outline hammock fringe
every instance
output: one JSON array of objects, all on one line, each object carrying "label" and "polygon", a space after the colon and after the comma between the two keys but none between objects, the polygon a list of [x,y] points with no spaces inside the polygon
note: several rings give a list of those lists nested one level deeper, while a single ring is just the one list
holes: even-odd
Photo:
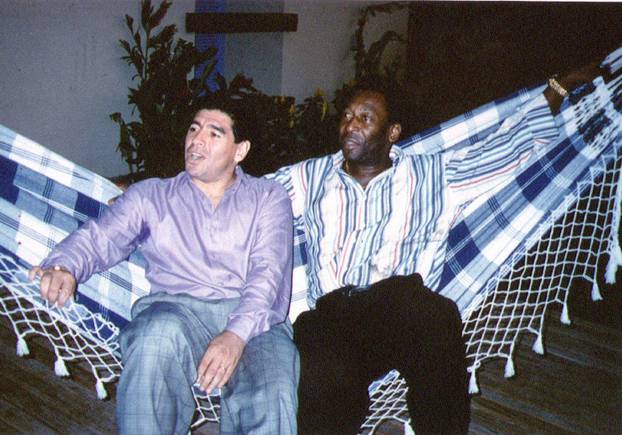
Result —
[{"label": "hammock fringe", "polygon": [[26,356],[30,354],[30,352],[29,348],[25,339],[21,337],[19,337],[16,344],[16,352],[17,356],[22,357]]},{"label": "hammock fringe", "polygon": [[542,333],[539,333],[536,338],[532,347],[532,349],[535,353],[540,355],[544,355],[545,351],[544,350],[543,340]]},{"label": "hammock fringe", "polygon": [[56,361],[55,359],[54,370],[56,375],[60,377],[66,377],[70,376],[70,374],[63,358],[59,356],[58,355]]},{"label": "hammock fringe", "polygon": [[108,394],[104,384],[102,380],[98,379],[95,385],[96,390],[98,399],[103,400],[107,398]]}]

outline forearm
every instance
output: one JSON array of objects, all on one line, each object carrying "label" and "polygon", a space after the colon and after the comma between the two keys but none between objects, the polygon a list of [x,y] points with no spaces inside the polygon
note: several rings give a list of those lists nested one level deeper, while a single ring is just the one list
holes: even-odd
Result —
[{"label": "forearm", "polygon": [[129,198],[121,197],[114,205],[105,211],[100,218],[90,220],[55,246],[48,256],[41,262],[41,267],[48,268],[55,266],[61,266],[74,275],[78,282],[83,282],[89,279],[93,274],[107,269],[128,256],[135,248],[141,224],[139,209],[139,204]]},{"label": "forearm", "polygon": [[448,181],[451,191],[461,203],[470,201],[491,190],[503,184],[514,176],[529,160],[535,149],[546,146],[557,138],[559,134],[557,125],[544,96],[539,95],[517,109],[516,113],[506,119],[499,129],[481,141],[470,147],[458,151],[450,157],[447,167]]},{"label": "forearm", "polygon": [[291,293],[292,256],[293,244],[293,230],[291,204],[284,190],[279,188],[277,193],[272,195],[263,205],[263,210],[260,216],[253,248],[249,260],[249,266],[245,286],[242,292],[240,304],[230,315],[226,329],[234,333],[246,341],[263,332],[267,331],[272,325],[284,321],[287,315]]},{"label": "forearm", "polygon": [[546,88],[543,93],[549,105],[551,111],[553,115],[557,115],[564,99],[567,95],[580,86],[586,83],[592,82],[595,78],[603,73],[600,68],[600,60],[590,63],[580,68],[560,77],[551,77]]}]

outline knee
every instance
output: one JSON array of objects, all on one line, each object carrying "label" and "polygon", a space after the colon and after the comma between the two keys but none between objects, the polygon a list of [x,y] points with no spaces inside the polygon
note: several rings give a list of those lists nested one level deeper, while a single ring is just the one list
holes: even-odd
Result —
[{"label": "knee", "polygon": [[142,349],[147,348],[157,349],[159,354],[165,355],[178,354],[185,348],[190,332],[182,314],[174,304],[166,303],[156,303],[151,306],[142,312],[134,319],[130,323],[122,332],[120,336],[120,341],[122,354],[124,355],[133,348],[138,347]]}]

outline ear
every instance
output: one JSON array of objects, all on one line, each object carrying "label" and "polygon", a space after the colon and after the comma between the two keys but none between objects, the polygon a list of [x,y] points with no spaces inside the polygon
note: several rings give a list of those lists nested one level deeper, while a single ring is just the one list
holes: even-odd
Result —
[{"label": "ear", "polygon": [[244,159],[247,155],[250,149],[250,141],[246,140],[245,140],[237,144],[236,145],[237,149],[235,154],[234,159],[237,163],[239,163],[244,160]]},{"label": "ear", "polygon": [[390,125],[388,131],[388,138],[390,143],[394,143],[398,141],[400,137],[402,130],[401,124],[397,123]]}]

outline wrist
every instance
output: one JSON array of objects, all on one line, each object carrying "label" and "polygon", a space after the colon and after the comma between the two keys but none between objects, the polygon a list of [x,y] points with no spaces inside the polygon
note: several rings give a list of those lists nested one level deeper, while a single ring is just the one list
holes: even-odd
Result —
[{"label": "wrist", "polygon": [[548,79],[548,85],[550,89],[551,89],[557,94],[563,98],[567,97],[568,95],[568,91],[565,86],[561,84],[556,74]]}]

